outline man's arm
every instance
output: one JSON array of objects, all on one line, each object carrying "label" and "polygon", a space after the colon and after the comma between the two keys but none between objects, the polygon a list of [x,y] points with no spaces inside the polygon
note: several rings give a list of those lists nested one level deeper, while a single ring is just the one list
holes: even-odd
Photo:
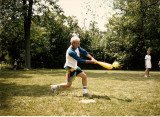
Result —
[{"label": "man's arm", "polygon": [[81,53],[85,56],[89,53],[84,49],[79,46],[78,48],[80,52]]},{"label": "man's arm", "polygon": [[80,47],[78,47],[80,52],[85,56],[91,59],[91,60],[95,60],[87,51],[79,46]]},{"label": "man's arm", "polygon": [[96,64],[96,61],[94,60],[86,60],[85,64],[86,63],[89,63]]},{"label": "man's arm", "polygon": [[70,53],[69,51],[69,55],[78,61],[82,63],[90,63],[95,64],[96,62],[91,55],[87,54],[86,56],[88,56],[88,57],[93,59],[89,60],[85,60],[79,57],[75,52],[71,51]]},{"label": "man's arm", "polygon": [[95,57],[93,57],[89,54],[87,54],[86,57],[90,58],[92,60],[97,60],[93,58]]},{"label": "man's arm", "polygon": [[78,47],[80,52],[85,56],[91,59],[92,60],[86,60],[85,64],[86,63],[91,63],[96,64],[96,59],[93,58],[95,57],[93,57],[84,49],[79,46],[80,47]]},{"label": "man's arm", "polygon": [[69,55],[75,59],[76,60],[82,63],[85,63],[87,61],[83,59],[78,56],[75,52],[71,51],[70,50]]},{"label": "man's arm", "polygon": [[[97,60],[89,54],[88,54],[85,56],[89,58],[92,59],[88,61],[90,64],[90,62],[94,64],[96,64]],[[86,61],[86,62],[87,62],[87,61]]]}]

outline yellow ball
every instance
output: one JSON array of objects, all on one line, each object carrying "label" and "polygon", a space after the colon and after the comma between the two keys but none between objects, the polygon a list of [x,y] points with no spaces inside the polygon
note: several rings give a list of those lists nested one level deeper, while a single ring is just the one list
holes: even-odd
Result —
[{"label": "yellow ball", "polygon": [[118,68],[120,66],[118,62],[116,61],[111,65],[115,68]]}]

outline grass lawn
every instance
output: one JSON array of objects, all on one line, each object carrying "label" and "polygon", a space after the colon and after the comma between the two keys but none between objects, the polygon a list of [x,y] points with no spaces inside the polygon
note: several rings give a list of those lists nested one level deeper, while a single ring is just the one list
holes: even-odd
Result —
[{"label": "grass lawn", "polygon": [[81,100],[88,99],[81,96],[83,92],[81,78],[77,77],[73,84],[71,88],[65,89],[60,89],[55,92],[55,95],[50,95],[49,88],[50,84],[55,84],[62,83],[66,81],[65,74],[65,70],[41,69],[40,70],[18,71],[0,71],[0,116],[156,116],[160,115],[160,72],[155,72],[151,71],[151,77],[144,78],[144,71],[130,71],[108,70],[84,70],[88,77],[88,92],[93,95],[93,99],[97,102],[93,103],[80,103]]}]

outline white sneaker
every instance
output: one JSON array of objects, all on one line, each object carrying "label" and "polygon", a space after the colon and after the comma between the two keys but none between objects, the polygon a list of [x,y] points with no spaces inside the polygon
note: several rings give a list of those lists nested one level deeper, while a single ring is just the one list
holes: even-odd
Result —
[{"label": "white sneaker", "polygon": [[146,77],[147,77],[147,75],[143,76]]},{"label": "white sneaker", "polygon": [[50,85],[52,89],[56,89],[57,87],[57,85]]},{"label": "white sneaker", "polygon": [[50,92],[53,93],[54,93],[55,89],[56,91],[57,85],[50,85]]}]

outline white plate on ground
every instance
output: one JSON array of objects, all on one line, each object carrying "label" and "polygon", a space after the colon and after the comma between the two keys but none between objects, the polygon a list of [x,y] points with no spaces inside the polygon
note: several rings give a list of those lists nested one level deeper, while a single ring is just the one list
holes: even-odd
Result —
[{"label": "white plate on ground", "polygon": [[79,103],[95,103],[96,101],[92,99],[87,99],[89,100],[80,100]]}]

